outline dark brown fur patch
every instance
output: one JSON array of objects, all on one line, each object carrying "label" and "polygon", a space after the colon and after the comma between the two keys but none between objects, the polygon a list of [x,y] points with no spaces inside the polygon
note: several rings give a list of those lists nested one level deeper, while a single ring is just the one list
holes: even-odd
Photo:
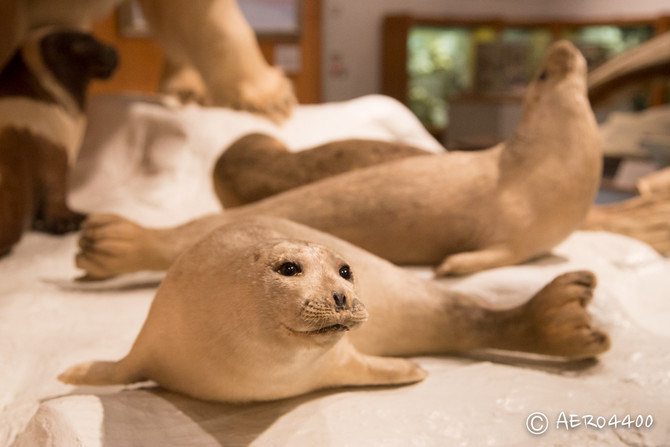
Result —
[{"label": "dark brown fur patch", "polygon": [[219,199],[224,207],[233,207],[257,201],[276,194],[339,174],[400,159],[416,156],[433,155],[431,152],[405,144],[363,139],[351,139],[335,141],[298,152],[291,152],[276,138],[262,134],[249,134],[235,141],[220,157],[216,162],[213,174],[215,190]]},{"label": "dark brown fur patch", "polygon": [[0,130],[0,256],[6,254],[20,238],[23,232],[30,223],[34,208],[33,197],[34,193],[32,171],[29,164],[29,160],[23,145],[27,132],[11,128]]},{"label": "dark brown fur patch", "polygon": [[28,226],[54,234],[60,234],[77,229],[84,216],[68,209],[66,202],[68,163],[65,149],[25,129],[6,127],[0,131],[0,255],[7,253],[20,238],[23,232]]},{"label": "dark brown fur patch", "polygon": [[117,67],[118,60],[116,52],[113,48],[102,43],[92,36],[84,33],[69,31],[53,32],[41,39],[39,48],[44,64],[54,77],[68,92],[76,101],[80,109],[83,109],[87,87],[92,79],[108,79]]},{"label": "dark brown fur patch", "polygon": [[18,51],[0,73],[0,98],[11,96],[22,96],[48,103],[56,103],[55,98],[43,87],[38,79],[30,70],[26,65],[20,53]]}]

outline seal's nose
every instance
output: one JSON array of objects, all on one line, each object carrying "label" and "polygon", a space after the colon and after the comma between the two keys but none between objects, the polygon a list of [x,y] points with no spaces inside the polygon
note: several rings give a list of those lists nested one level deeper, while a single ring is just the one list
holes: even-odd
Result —
[{"label": "seal's nose", "polygon": [[118,66],[119,60],[117,51],[112,47],[105,45],[101,45],[98,53],[98,57],[92,68],[93,73],[93,77],[100,79],[109,79]]},{"label": "seal's nose", "polygon": [[336,306],[336,310],[338,311],[342,309],[346,306],[346,302],[347,300],[345,295],[340,293],[334,293],[333,296]]}]

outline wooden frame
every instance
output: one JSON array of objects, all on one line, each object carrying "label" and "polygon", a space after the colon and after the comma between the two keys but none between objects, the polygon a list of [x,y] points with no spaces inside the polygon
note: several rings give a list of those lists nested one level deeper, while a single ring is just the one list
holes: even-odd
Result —
[{"label": "wooden frame", "polygon": [[[122,20],[117,10],[94,25],[94,33],[97,37],[115,46],[120,55],[122,62],[114,76],[110,80],[93,82],[90,90],[92,94],[106,94],[130,91],[152,93],[157,91],[164,60],[162,50],[159,44],[148,38],[122,35]],[[259,36],[259,42],[262,53],[270,64],[275,64],[275,48],[279,45],[294,45],[299,48],[301,55],[301,66],[299,72],[289,73],[288,77],[294,82],[295,91],[300,103],[308,104],[321,102],[321,65],[322,17],[321,0],[300,0],[300,34],[296,36]]]}]

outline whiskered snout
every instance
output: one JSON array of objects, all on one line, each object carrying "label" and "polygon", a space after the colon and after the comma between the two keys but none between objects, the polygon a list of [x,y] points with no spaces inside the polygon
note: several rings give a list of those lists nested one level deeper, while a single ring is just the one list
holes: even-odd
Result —
[{"label": "whiskered snout", "polygon": [[340,326],[340,329],[348,330],[356,327],[368,320],[368,313],[361,301],[356,297],[350,297],[343,293],[335,292],[332,296],[307,300],[303,305],[300,311],[300,317],[305,331],[314,331],[333,326]]}]

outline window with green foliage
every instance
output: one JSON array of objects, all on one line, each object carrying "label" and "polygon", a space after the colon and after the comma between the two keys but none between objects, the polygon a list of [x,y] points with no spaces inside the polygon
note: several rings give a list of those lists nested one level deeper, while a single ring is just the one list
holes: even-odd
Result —
[{"label": "window with green foliage", "polygon": [[410,32],[408,40],[408,57],[409,83],[408,98],[411,109],[427,127],[443,128],[447,126],[448,106],[448,99],[471,87],[473,76],[473,59],[472,30],[467,28],[444,28],[414,27]]},{"label": "window with green foliage", "polygon": [[571,41],[580,49],[587,59],[589,70],[622,52],[640,44],[654,36],[654,30],[652,26],[615,26],[599,25],[597,26],[589,26],[577,27],[566,30],[562,33],[562,37]]},{"label": "window with green foliage", "polygon": [[506,28],[502,34],[502,41],[506,44],[514,44],[522,46],[526,49],[526,55],[523,68],[524,74],[524,80],[526,84],[531,80],[539,68],[544,58],[546,51],[552,42],[552,34],[548,29],[542,28]]},{"label": "window with green foliage", "polygon": [[[428,129],[443,129],[448,126],[449,101],[463,93],[507,94],[521,91],[536,73],[553,38],[550,28],[543,26],[505,27],[501,29],[474,25],[461,27],[415,26],[411,28],[408,38],[408,101],[410,108]],[[585,56],[590,69],[624,51],[638,45],[654,36],[653,26],[624,26],[595,25],[591,26],[566,26],[560,37],[573,41]]]}]

